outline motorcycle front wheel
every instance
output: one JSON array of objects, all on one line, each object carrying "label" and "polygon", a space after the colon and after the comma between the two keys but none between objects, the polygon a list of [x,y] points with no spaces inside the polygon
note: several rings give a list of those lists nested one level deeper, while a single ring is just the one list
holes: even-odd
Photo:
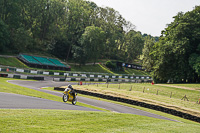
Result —
[{"label": "motorcycle front wheel", "polygon": [[67,102],[68,100],[68,94],[64,94],[63,97],[63,102]]},{"label": "motorcycle front wheel", "polygon": [[76,97],[72,100],[72,104],[75,105],[77,101],[77,97]]}]

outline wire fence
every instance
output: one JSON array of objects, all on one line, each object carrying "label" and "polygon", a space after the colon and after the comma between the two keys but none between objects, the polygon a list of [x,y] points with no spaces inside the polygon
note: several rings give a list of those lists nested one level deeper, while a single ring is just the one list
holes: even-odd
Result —
[{"label": "wire fence", "polygon": [[[131,84],[125,83],[117,83],[113,84],[105,83],[93,83],[89,82],[91,83],[85,83],[85,85],[93,85],[97,87],[101,87],[105,89],[105,88],[109,90],[110,89],[118,91],[121,90],[128,92],[130,95],[133,94],[133,96],[135,91],[138,92],[146,94],[149,94],[157,96],[161,96],[173,99],[178,99],[184,101],[186,101],[199,104],[200,106],[200,91],[196,90],[189,90],[172,87],[166,87],[154,85],[152,85],[148,83],[138,83],[140,84],[135,83]],[[84,86],[84,83],[83,84]]]}]

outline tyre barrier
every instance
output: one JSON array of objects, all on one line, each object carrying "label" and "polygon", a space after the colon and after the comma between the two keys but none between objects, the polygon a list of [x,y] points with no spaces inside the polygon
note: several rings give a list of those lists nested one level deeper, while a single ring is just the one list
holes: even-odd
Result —
[{"label": "tyre barrier", "polygon": [[[8,78],[22,79],[26,79],[39,80],[44,80],[44,77],[38,76],[34,76],[20,75],[6,74],[0,74],[1,75],[3,75],[7,77]],[[0,75],[0,77],[1,77],[1,76]]]},{"label": "tyre barrier", "polygon": [[[197,122],[199,122],[200,124],[200,117],[196,116],[186,113],[172,109],[164,107],[158,105],[148,104],[150,103],[141,102],[134,100],[123,98],[113,96],[102,94],[91,92],[83,90],[76,90],[76,92],[81,94],[93,96],[105,99],[121,102],[129,104],[138,106],[151,109],[158,111],[159,111],[173,115],[186,119],[191,120]],[[54,86],[54,90],[64,91],[65,88],[55,87]]]},{"label": "tyre barrier", "polygon": [[0,77],[8,77],[8,74],[0,74]]}]

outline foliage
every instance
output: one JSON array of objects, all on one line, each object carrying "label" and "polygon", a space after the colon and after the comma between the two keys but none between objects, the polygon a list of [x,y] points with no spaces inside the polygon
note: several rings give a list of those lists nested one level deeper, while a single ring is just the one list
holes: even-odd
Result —
[{"label": "foliage", "polygon": [[200,54],[199,50],[200,44],[200,37],[199,39],[200,33],[200,6],[196,6],[193,11],[187,12],[185,14],[181,12],[177,14],[174,18],[174,20],[166,29],[162,31],[162,35],[159,39],[159,42],[156,42],[154,46],[152,43],[153,49],[144,53],[144,59],[148,59],[148,63],[147,60],[144,60],[147,65],[144,64],[147,70],[152,70],[153,72],[154,79],[159,82],[165,82],[169,80],[173,82],[200,82]]},{"label": "foliage", "polygon": [[15,1],[11,0],[0,0],[0,37],[1,41],[0,46],[1,47],[0,52],[5,53],[9,51],[14,54],[17,54],[21,52],[32,53],[49,53],[59,58],[64,59],[67,61],[74,59],[78,64],[83,64],[88,61],[96,62],[98,58],[117,59],[121,59],[125,61],[132,61],[141,53],[141,49],[144,45],[140,34],[134,31],[135,26],[128,21],[125,20],[119,12],[109,7],[102,8],[97,6],[94,2],[83,0],[36,0],[32,1],[20,0]]},{"label": "foliage", "polygon": [[113,69],[117,68],[116,67],[116,64],[113,64],[112,61],[107,61],[105,65],[106,65],[106,67]]},{"label": "foliage", "polygon": [[152,54],[151,54],[154,50],[153,45],[154,47],[155,42],[154,38],[149,37],[151,36],[146,36],[145,38],[144,47],[142,53],[143,53],[142,58],[143,64],[142,64],[144,68],[145,66],[146,71],[151,71],[152,68],[154,64],[154,59]]},{"label": "foliage", "polygon": [[144,45],[144,41],[140,32],[138,32],[131,30],[131,31],[127,33],[125,37],[126,37],[126,40],[124,46],[125,44],[125,55],[127,55],[126,58],[126,62],[133,62],[135,58],[136,60],[140,54],[141,55],[142,54],[142,50]]},{"label": "foliage", "polygon": [[8,44],[10,39],[9,36],[8,26],[0,19],[0,52],[5,52],[7,49],[7,44]]},{"label": "foliage", "polygon": [[74,53],[76,59],[76,57],[81,61],[80,64],[83,62],[84,63],[89,60],[93,60],[94,64],[95,64],[98,58],[100,57],[101,53],[104,49],[105,37],[105,33],[101,28],[93,26],[90,26],[85,28],[85,32],[82,35],[80,39],[80,47],[75,47],[76,49]]}]

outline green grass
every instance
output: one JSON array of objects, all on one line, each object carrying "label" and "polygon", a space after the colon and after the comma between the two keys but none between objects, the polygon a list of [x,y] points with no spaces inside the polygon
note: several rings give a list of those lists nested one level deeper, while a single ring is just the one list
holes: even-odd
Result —
[{"label": "green grass", "polygon": [[139,70],[127,68],[126,67],[125,71],[113,71],[108,68],[104,65],[100,64],[95,64],[97,65],[89,65],[79,66],[71,65],[71,71],[84,72],[90,72],[103,73],[118,74],[127,74],[134,75],[132,74],[137,75],[150,75],[148,74],[150,73]]},{"label": "green grass", "polygon": [[[79,85],[74,86],[74,88],[92,91],[110,95],[112,95],[127,98],[140,101],[163,106],[167,107],[186,112],[191,114],[200,116],[200,108],[199,104],[196,103],[199,98],[199,94],[200,92],[196,90],[189,90],[172,87],[158,86],[157,85],[145,84],[133,83],[135,84],[109,84],[108,89],[106,84],[99,84],[97,88],[97,85],[89,85],[77,86]],[[186,95],[189,100],[189,101],[180,100]],[[171,91],[172,92],[172,96],[170,99]]]},{"label": "green grass", "polygon": [[167,133],[171,132],[176,133],[180,132],[185,133],[191,132],[192,133],[198,133],[200,129],[200,124],[193,122],[184,122],[186,123],[175,122],[158,119],[148,117],[129,114],[114,113],[108,112],[109,113],[101,112],[96,112],[74,111],[52,110],[18,110],[0,109],[0,132],[8,133],[13,132],[23,132],[27,133],[31,132],[47,132],[45,133],[54,132],[69,132],[78,133],[82,132],[89,133],[109,133],[113,132],[116,133],[127,132],[125,133],[140,132],[142,133],[147,132],[153,132],[160,133],[167,132]]},{"label": "green grass", "polygon": [[75,67],[75,65],[71,65],[71,71],[82,72],[89,72],[104,73],[108,73],[108,71],[105,71],[107,70],[101,68],[98,64],[94,65],[88,65],[80,66],[76,65]]},{"label": "green grass", "polygon": [[0,57],[0,65],[11,66],[11,67],[24,68],[30,68],[24,64],[16,58],[14,57]]},{"label": "green grass", "polygon": [[128,68],[126,68],[125,71],[126,74],[137,75],[150,75],[150,73],[148,72],[144,72],[146,71],[139,70]]}]

